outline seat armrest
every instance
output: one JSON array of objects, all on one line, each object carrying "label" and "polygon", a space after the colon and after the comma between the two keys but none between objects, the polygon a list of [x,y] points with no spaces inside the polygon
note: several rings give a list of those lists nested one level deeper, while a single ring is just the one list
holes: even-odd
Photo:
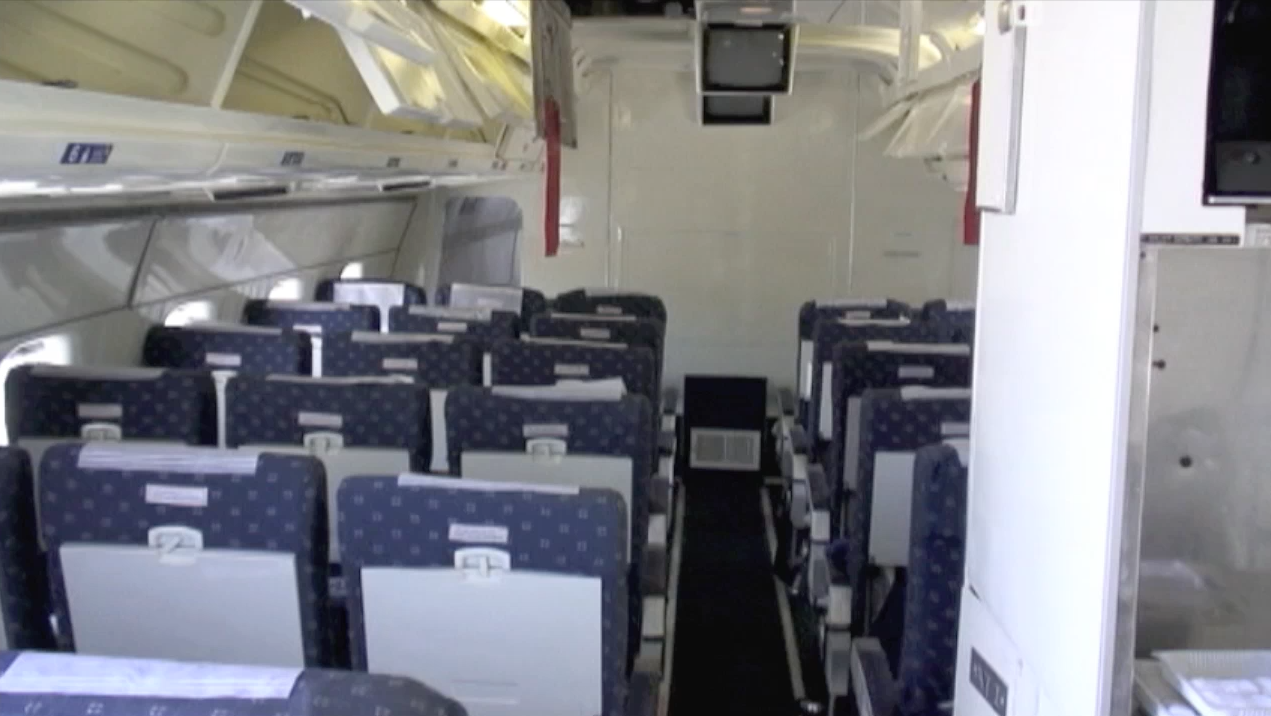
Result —
[{"label": "seat armrest", "polygon": [[859,716],[891,716],[899,698],[898,689],[890,669],[886,655],[878,640],[870,638],[856,639],[852,644],[850,665],[852,690],[855,695]]},{"label": "seat armrest", "polygon": [[627,716],[655,716],[658,707],[659,679],[658,674],[635,671],[630,678],[626,708],[624,712]]},{"label": "seat armrest", "polygon": [[813,542],[828,542],[831,538],[830,532],[832,499],[828,481],[822,465],[810,464],[807,468],[807,481],[811,514],[811,538]]},{"label": "seat armrest", "polygon": [[797,400],[793,391],[788,388],[779,388],[777,392],[778,403],[781,414],[785,416],[793,416],[797,409]]},{"label": "seat armrest", "polygon": [[677,439],[674,431],[663,431],[659,433],[658,442],[659,455],[664,456],[671,456],[675,454],[677,443]]},{"label": "seat armrest", "polygon": [[678,389],[674,387],[668,387],[662,389],[662,412],[665,414],[676,415],[679,411],[680,395]]},{"label": "seat armrest", "polygon": [[792,425],[789,430],[789,438],[792,451],[796,454],[801,454],[805,455],[809,452],[810,444],[805,430],[801,427],[797,425]]},{"label": "seat armrest", "polygon": [[653,475],[650,487],[649,499],[650,515],[665,515],[669,513],[672,485],[671,478],[664,474]]},{"label": "seat armrest", "polygon": [[667,551],[665,546],[649,545],[645,550],[641,563],[640,586],[640,594],[645,597],[656,596],[665,596],[667,591],[668,571]]}]

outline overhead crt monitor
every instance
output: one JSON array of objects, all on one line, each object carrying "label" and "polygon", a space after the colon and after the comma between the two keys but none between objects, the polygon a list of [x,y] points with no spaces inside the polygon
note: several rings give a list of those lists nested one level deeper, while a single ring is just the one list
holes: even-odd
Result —
[{"label": "overhead crt monitor", "polygon": [[698,45],[698,69],[699,91],[704,94],[788,94],[792,89],[795,33],[794,25],[748,25],[703,23],[701,27]]}]

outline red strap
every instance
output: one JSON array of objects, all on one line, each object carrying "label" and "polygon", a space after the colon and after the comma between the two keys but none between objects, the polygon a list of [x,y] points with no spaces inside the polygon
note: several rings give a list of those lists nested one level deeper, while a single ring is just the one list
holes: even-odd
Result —
[{"label": "red strap", "polygon": [[966,191],[963,220],[964,244],[969,245],[978,245],[980,238],[980,216],[976,204],[977,161],[980,99],[980,82],[978,78],[971,86],[971,102],[969,139],[968,143],[969,157],[968,185]]},{"label": "red strap", "polygon": [[546,133],[546,146],[547,160],[546,164],[544,220],[545,256],[552,257],[557,255],[559,247],[560,217],[560,121],[558,105],[554,99],[546,98],[544,110],[547,122]]}]

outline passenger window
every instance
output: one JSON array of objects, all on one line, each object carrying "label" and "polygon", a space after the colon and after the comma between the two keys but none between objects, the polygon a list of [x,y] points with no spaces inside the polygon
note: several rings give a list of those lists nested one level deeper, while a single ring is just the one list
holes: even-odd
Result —
[{"label": "passenger window", "polygon": [[362,262],[353,262],[346,265],[342,270],[339,277],[342,279],[354,280],[364,278],[364,266]]},{"label": "passenger window", "polygon": [[28,341],[17,346],[0,360],[0,446],[9,445],[9,435],[6,421],[7,417],[5,388],[9,371],[18,366],[39,363],[61,365],[68,365],[71,361],[71,342],[68,335],[51,335]]},{"label": "passenger window", "polygon": [[303,292],[303,285],[299,278],[287,278],[279,281],[270,289],[268,296],[268,300],[301,300]]},{"label": "passenger window", "polygon": [[211,301],[203,300],[188,302],[181,304],[168,313],[164,320],[165,326],[176,327],[185,326],[196,322],[212,320],[214,316],[214,307]]}]

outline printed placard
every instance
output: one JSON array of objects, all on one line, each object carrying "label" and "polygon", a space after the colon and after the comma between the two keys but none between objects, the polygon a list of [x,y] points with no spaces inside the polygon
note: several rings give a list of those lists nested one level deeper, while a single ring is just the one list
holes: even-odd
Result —
[{"label": "printed placard", "polygon": [[969,423],[965,422],[942,422],[940,428],[942,437],[956,436],[954,437],[969,435]]},{"label": "printed placard", "polygon": [[77,414],[79,418],[90,420],[118,420],[123,418],[123,407],[119,404],[108,404],[82,403],[77,405]]},{"label": "printed placard", "polygon": [[201,508],[208,506],[208,488],[193,486],[177,486],[153,484],[146,484],[145,489],[145,501],[149,504],[194,508]]},{"label": "printed placard", "polygon": [[210,366],[229,368],[236,368],[241,367],[242,361],[241,355],[229,353],[206,353],[204,364]]},{"label": "printed placard", "polygon": [[590,367],[586,364],[569,364],[557,363],[554,367],[554,374],[558,376],[577,377],[588,377],[590,374]]},{"label": "printed placard", "polygon": [[933,366],[911,365],[903,365],[899,367],[897,372],[900,379],[933,379],[935,376],[935,369]]},{"label": "printed placard", "polygon": [[454,333],[466,333],[469,329],[469,325],[464,322],[451,322],[438,322],[437,329],[439,332]]},{"label": "printed placard", "polygon": [[608,340],[612,337],[612,333],[609,329],[597,328],[581,328],[579,331],[579,335],[583,338],[597,340]]},{"label": "printed placard", "polygon": [[456,523],[452,523],[449,527],[448,537],[450,541],[472,544],[495,544],[506,545],[509,541],[509,531],[507,527],[495,525],[471,525]]},{"label": "printed placard", "polygon": [[596,305],[596,313],[603,315],[623,315],[623,309],[619,306],[606,304]]},{"label": "printed placard", "polygon": [[523,436],[528,439],[549,437],[560,438],[567,438],[569,435],[569,426],[565,424],[525,424],[523,427]]},{"label": "printed placard", "polygon": [[382,367],[386,370],[396,370],[417,371],[419,367],[417,358],[385,358],[382,363]]},{"label": "printed placard", "polygon": [[300,411],[297,416],[298,424],[303,427],[317,427],[333,429],[341,429],[343,425],[343,420],[342,415],[338,414],[306,411]]}]

